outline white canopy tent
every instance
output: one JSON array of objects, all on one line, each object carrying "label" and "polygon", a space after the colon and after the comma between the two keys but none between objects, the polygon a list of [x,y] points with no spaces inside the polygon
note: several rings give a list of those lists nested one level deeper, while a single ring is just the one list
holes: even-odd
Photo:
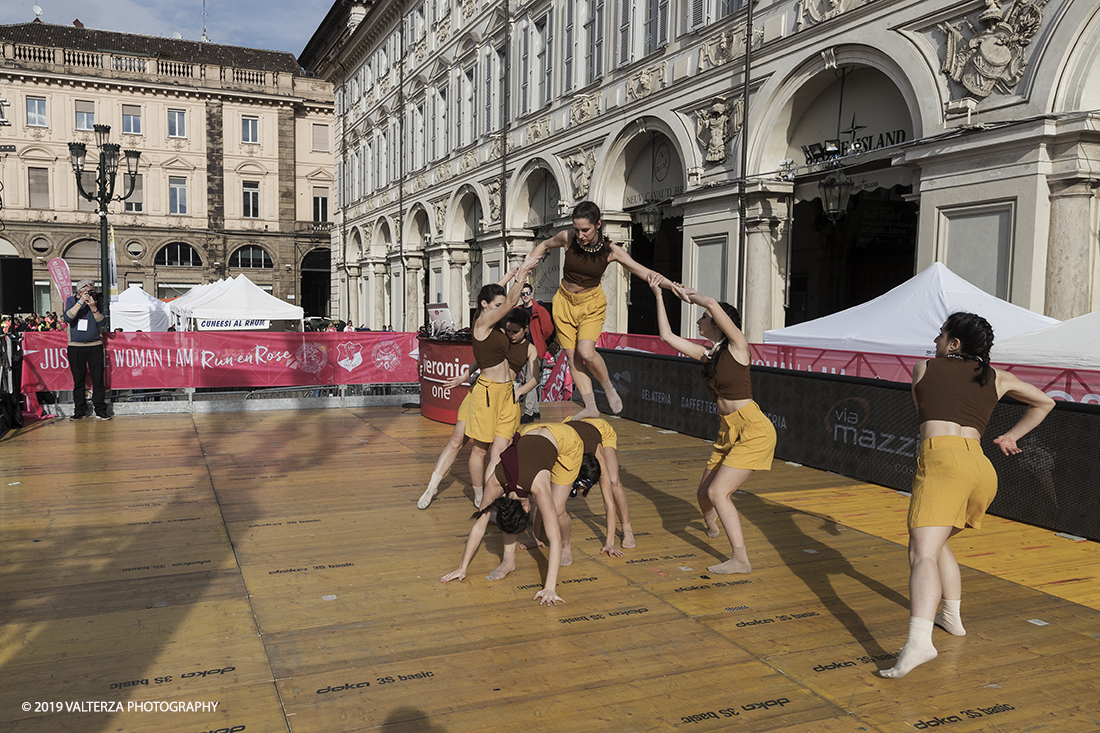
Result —
[{"label": "white canopy tent", "polygon": [[995,343],[990,355],[993,361],[1004,363],[1079,369],[1100,370],[1100,310]]},{"label": "white canopy tent", "polygon": [[214,290],[208,295],[203,293],[190,303],[185,303],[177,312],[189,328],[197,327],[206,330],[229,330],[267,328],[267,324],[259,325],[264,321],[296,321],[300,326],[304,316],[303,308],[283,301],[269,294],[242,274]]},{"label": "white canopy tent", "polygon": [[930,356],[934,354],[934,339],[949,314],[960,311],[976,313],[989,321],[995,333],[995,343],[1059,323],[1056,319],[1041,315],[988,294],[952,272],[943,263],[935,263],[923,272],[875,299],[840,312],[797,325],[764,332],[764,343],[781,345],[911,356]]},{"label": "white canopy tent", "polygon": [[168,305],[143,290],[140,285],[132,284],[124,292],[119,295],[117,301],[110,303],[110,316],[112,328],[120,328],[126,332],[140,331],[147,332],[164,332],[176,322]]}]

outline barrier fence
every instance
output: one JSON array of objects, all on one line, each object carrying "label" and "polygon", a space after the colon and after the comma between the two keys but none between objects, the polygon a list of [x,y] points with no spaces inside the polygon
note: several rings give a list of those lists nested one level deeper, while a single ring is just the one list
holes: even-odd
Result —
[{"label": "barrier fence", "polygon": [[[295,332],[277,333],[255,332],[195,332],[115,333],[106,339],[104,380],[108,390],[138,389],[306,387],[373,384],[414,383],[419,379],[416,334],[400,332]],[[67,355],[68,335],[63,332],[27,333],[23,335],[21,389],[26,399],[25,411],[33,415],[39,413],[36,392],[71,390],[73,386]]]},{"label": "barrier fence", "polygon": [[[761,367],[752,368],[753,397],[776,426],[778,443],[775,457],[909,492],[920,442],[917,416],[908,383]],[[1100,444],[1100,407],[1060,401],[1046,420],[1019,443],[1024,453],[1006,458],[992,441],[1017,421],[1025,407],[1012,401],[1002,401],[995,409],[981,445],[999,474],[999,492],[990,510],[992,514],[1100,541],[1100,503],[1096,499],[1096,446]],[[600,349],[625,406],[621,416],[714,441],[719,426],[716,405],[702,383],[701,364],[682,358],[628,351]]]}]

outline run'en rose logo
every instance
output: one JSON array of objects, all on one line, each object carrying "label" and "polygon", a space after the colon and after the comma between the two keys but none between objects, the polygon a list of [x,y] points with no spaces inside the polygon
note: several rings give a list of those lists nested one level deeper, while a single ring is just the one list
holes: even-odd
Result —
[{"label": "run'en rose logo", "polygon": [[337,345],[337,353],[338,357],[337,362],[341,367],[350,372],[363,363],[363,358],[361,353],[362,345],[354,342],[348,342]]},{"label": "run'en rose logo", "polygon": [[307,342],[302,344],[296,351],[295,356],[298,368],[306,373],[315,374],[319,373],[327,363],[327,355],[324,349],[315,344]]},{"label": "run'en rose logo", "polygon": [[372,360],[376,367],[383,371],[393,371],[397,369],[400,363],[402,353],[396,341],[385,341],[377,344],[372,351]]}]

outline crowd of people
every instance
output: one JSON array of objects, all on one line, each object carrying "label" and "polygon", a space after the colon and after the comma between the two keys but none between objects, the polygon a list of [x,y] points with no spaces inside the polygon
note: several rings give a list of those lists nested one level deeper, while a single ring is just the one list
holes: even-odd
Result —
[{"label": "crowd of people", "polygon": [[12,316],[6,315],[0,317],[0,331],[4,334],[22,333],[32,331],[36,332],[63,331],[67,328],[66,322],[55,313],[49,312],[43,315],[37,314],[31,314],[23,316],[16,315]]},{"label": "crowd of people", "polygon": [[[502,563],[487,576],[495,582],[514,572],[516,548],[548,547],[547,577],[533,599],[548,606],[564,602],[555,589],[560,569],[573,563],[566,500],[599,482],[608,520],[602,553],[621,558],[623,551],[615,547],[617,519],[622,526],[624,550],[636,545],[618,469],[616,431],[597,411],[593,382],[600,383],[614,414],[623,408],[595,346],[603,327],[607,301],[599,284],[604,270],[614,262],[646,281],[656,296],[659,333],[664,342],[702,365],[701,379],[714,397],[719,417],[719,434],[698,486],[697,498],[707,537],[718,537],[724,528],[730,544],[730,558],[707,568],[713,574],[745,574],[753,572],[734,496],[755,471],[771,469],[777,440],[775,428],[752,397],[749,345],[737,309],[640,265],[604,235],[599,209],[589,201],[574,209],[572,233],[565,231],[539,244],[519,269],[480,291],[473,329],[474,360],[481,372],[461,407],[454,433],[439,458],[418,507],[427,510],[463,444],[473,440],[469,466],[477,512],[458,567],[440,578],[440,582],[463,581],[490,522],[495,520],[504,536]],[[984,317],[957,312],[949,317],[934,340],[935,356],[914,366],[912,391],[922,440],[908,517],[911,609],[908,637],[895,666],[881,671],[883,678],[899,678],[937,656],[931,635],[934,625],[953,635],[965,635],[961,617],[961,574],[947,541],[966,528],[978,529],[996,493],[997,476],[979,442],[998,399],[1007,395],[1028,406],[1018,422],[992,442],[1007,456],[1022,452],[1016,442],[1041,423],[1055,403],[1041,390],[989,365],[994,332]],[[561,284],[553,303],[553,325],[584,407],[562,423],[526,422],[521,404],[539,381],[531,373],[540,367],[547,334],[532,327],[543,315],[532,306],[527,276],[548,249],[566,248]],[[707,347],[674,334],[665,307],[663,289],[704,311],[696,323]],[[531,542],[518,546],[518,535],[533,526]],[[469,369],[448,384],[453,388],[472,376]]]}]

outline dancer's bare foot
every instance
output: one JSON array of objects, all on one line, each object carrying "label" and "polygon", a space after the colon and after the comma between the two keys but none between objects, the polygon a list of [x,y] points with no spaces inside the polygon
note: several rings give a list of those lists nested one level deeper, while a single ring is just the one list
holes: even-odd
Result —
[{"label": "dancer's bare foot", "polygon": [[628,523],[623,526],[623,539],[620,546],[624,549],[632,549],[636,547],[636,542],[633,534],[631,525]]},{"label": "dancer's bare foot", "polygon": [[573,561],[571,545],[563,547],[560,565],[564,567],[571,565]]},{"label": "dancer's bare foot", "polygon": [[746,562],[733,557],[724,562],[720,562],[716,565],[706,568],[718,576],[733,576],[739,573],[745,573],[752,572],[752,566]]},{"label": "dancer's bare foot", "polygon": [[515,569],[514,558],[508,558],[501,562],[499,566],[492,571],[487,577],[490,580],[500,580],[504,578]]},{"label": "dancer's bare foot", "polygon": [[428,508],[432,500],[437,493],[438,489],[428,488],[425,491],[419,499],[417,504],[418,508],[422,510]]},{"label": "dancer's bare foot", "polygon": [[706,534],[708,537],[715,538],[719,536],[720,532],[718,526],[718,517],[716,509],[710,513],[703,516],[706,526]]},{"label": "dancer's bare foot", "polygon": [[462,581],[466,576],[466,571],[459,569],[457,569],[441,577],[440,582],[445,583],[455,580]]}]

